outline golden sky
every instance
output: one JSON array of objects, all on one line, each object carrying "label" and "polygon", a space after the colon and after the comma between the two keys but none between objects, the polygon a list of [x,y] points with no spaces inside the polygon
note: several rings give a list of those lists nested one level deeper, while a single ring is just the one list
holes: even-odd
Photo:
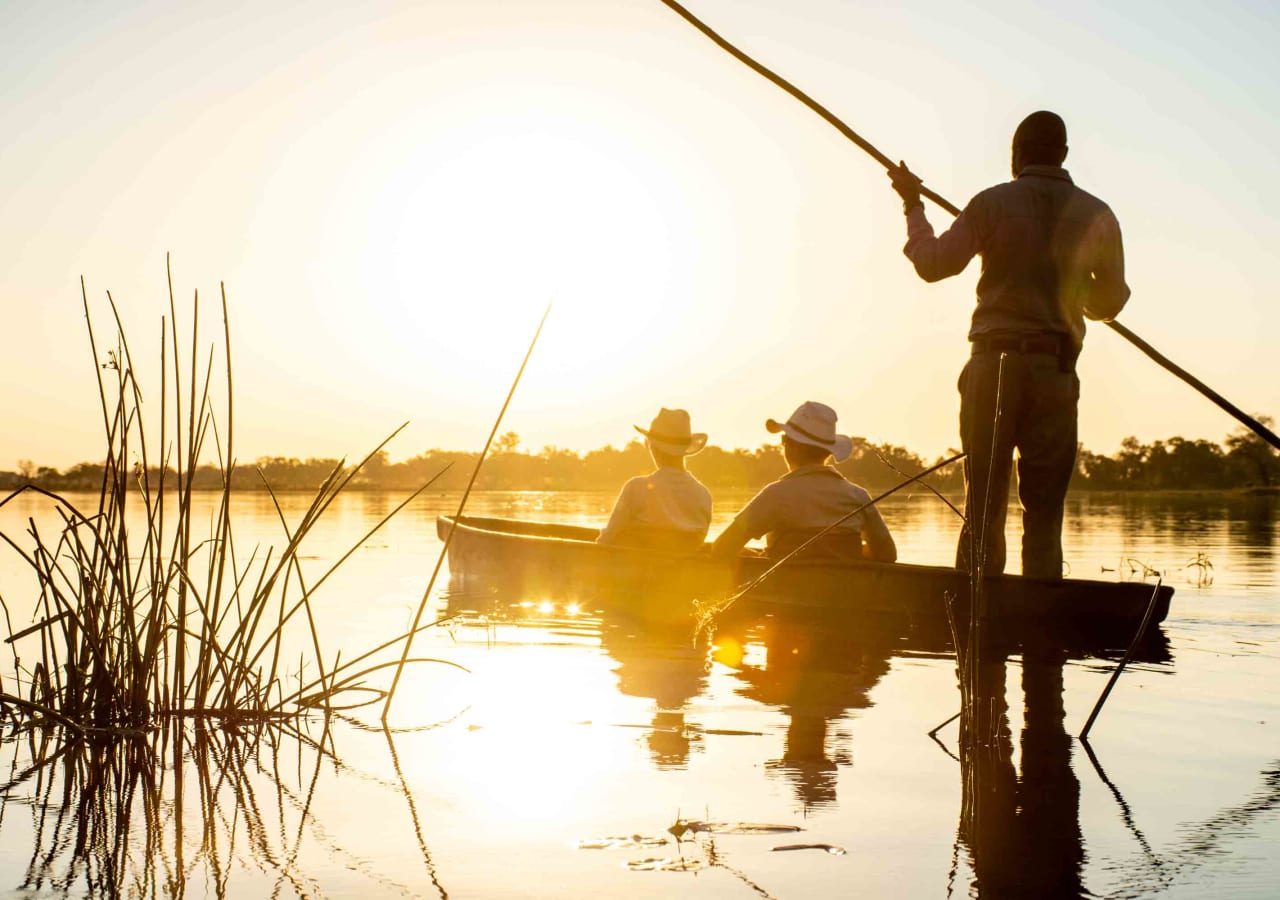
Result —
[{"label": "golden sky", "polygon": [[[836,406],[845,431],[935,454],[956,443],[956,388],[978,267],[937,286],[919,282],[904,257],[900,205],[877,166],[804,108],[717,50],[655,0],[440,0],[413,4],[271,3],[6,4],[0,7],[0,291],[6,338],[0,360],[0,469],[24,458],[61,465],[97,456],[101,439],[77,284],[83,273],[95,302],[110,289],[123,311],[136,355],[154,355],[165,298],[164,252],[172,251],[181,304],[228,284],[237,375],[237,454],[339,455],[364,451],[403,419],[413,420],[392,456],[481,444],[544,305],[556,305],[507,421],[531,448],[625,443],[659,406],[684,406],[719,445],[755,446],[769,438],[760,423],[810,398]],[[690,0],[690,7],[725,35],[798,84],[956,203],[1008,176],[1008,137],[1027,111],[1051,107],[1067,119],[1075,181],[1112,204],[1124,231],[1133,298],[1121,320],[1247,410],[1280,414],[1274,347],[1280,321],[1274,278],[1280,199],[1273,158],[1280,141],[1280,14],[1269,4],[856,3],[844,0]],[[1082,360],[1081,440],[1110,452],[1124,435],[1222,437],[1235,423],[1102,328],[1092,329]]]}]

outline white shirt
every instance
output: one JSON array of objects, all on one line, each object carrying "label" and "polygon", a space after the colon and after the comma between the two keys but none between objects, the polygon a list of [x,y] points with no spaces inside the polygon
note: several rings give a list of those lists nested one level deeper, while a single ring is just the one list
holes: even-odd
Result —
[{"label": "white shirt", "polygon": [[621,490],[608,523],[600,534],[599,542],[619,542],[630,527],[668,529],[696,534],[699,540],[705,537],[710,525],[712,500],[709,490],[687,471],[661,466],[651,474],[630,479]]}]

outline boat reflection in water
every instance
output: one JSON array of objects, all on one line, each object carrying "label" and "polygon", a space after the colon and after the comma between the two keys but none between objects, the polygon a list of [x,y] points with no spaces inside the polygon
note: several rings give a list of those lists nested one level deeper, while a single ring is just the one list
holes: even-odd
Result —
[{"label": "boat reflection in water", "polygon": [[[697,699],[709,690],[712,664],[720,664],[738,696],[785,716],[780,747],[771,730],[761,735],[769,748],[758,764],[768,777],[786,780],[800,813],[837,806],[840,770],[854,766],[853,712],[872,707],[871,691],[890,673],[894,659],[955,659],[949,626],[885,616],[729,613],[716,622],[714,635],[695,638],[693,615],[685,623],[647,622],[637,596],[601,594],[587,606],[599,617],[600,648],[613,660],[619,693],[653,701],[653,713],[644,737],[652,764],[659,769],[687,768],[692,755],[706,749],[705,735],[718,733],[696,721]],[[982,645],[978,698],[960,722],[961,733],[975,737],[957,746],[962,795],[957,841],[969,861],[976,896],[1088,896],[1083,877],[1085,856],[1074,742],[1065,729],[1064,668],[1070,659],[1119,659],[1124,639],[1108,634],[1100,645],[1070,634],[1042,635],[1026,629],[1007,635],[993,629]],[[498,581],[478,594],[476,578],[466,580],[467,592],[450,592],[449,613],[475,611],[510,622],[540,626],[540,611]],[[1016,766],[1006,687],[1010,666],[1020,666],[1023,711]],[[1137,651],[1136,662],[1161,663],[1170,660],[1167,638],[1157,628]]]}]

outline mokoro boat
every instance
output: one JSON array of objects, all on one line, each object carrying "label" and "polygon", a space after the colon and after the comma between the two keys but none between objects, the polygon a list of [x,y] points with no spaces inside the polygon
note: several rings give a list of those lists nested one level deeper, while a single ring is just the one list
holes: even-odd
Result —
[{"label": "mokoro boat", "polygon": [[[464,590],[476,579],[494,580],[531,598],[581,599],[588,602],[625,597],[642,612],[673,620],[691,616],[696,604],[714,603],[762,573],[772,562],[765,558],[745,555],[732,563],[714,561],[704,555],[617,547],[595,543],[598,529],[565,525],[491,518],[463,517],[449,546],[449,565],[456,584]],[[950,567],[864,562],[834,563],[795,559],[780,568],[740,601],[754,610],[901,616],[932,623],[946,622],[949,603],[958,621],[968,621],[968,578]],[[1154,584],[1065,579],[1054,580],[1002,575],[986,577],[984,584],[989,621],[1009,625],[1068,626],[1078,631],[1133,635],[1155,591]],[[1161,586],[1152,624],[1165,620],[1173,588]],[[439,517],[436,530],[443,541],[454,526],[454,517]]]}]

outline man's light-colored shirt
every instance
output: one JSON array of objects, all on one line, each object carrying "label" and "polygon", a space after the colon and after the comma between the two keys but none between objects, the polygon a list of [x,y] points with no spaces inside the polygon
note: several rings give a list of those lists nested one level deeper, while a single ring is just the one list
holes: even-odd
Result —
[{"label": "man's light-colored shirt", "polygon": [[1106,203],[1075,186],[1066,170],[1055,166],[1033,165],[1025,167],[1016,180],[989,188],[975,196],[946,232],[936,237],[921,204],[907,212],[908,239],[904,251],[924,280],[933,282],[962,272],[974,255],[982,256],[982,273],[977,286],[977,303],[969,333],[970,339],[1001,334],[1059,333],[1068,337],[1077,351],[1083,342],[1086,318],[1109,321],[1121,311],[1131,293],[1125,283],[1123,249],[1118,221]]},{"label": "man's light-colored shirt", "polygon": [[[764,488],[743,508],[718,541],[740,546],[748,540],[765,535],[767,545],[772,546],[776,539],[788,533],[811,533],[823,529],[868,503],[871,499],[867,491],[849,481],[832,466],[822,464],[800,466]],[[832,529],[833,534],[849,533],[860,534],[869,531],[889,533],[876,507],[869,507]]]},{"label": "man's light-colored shirt", "polygon": [[625,542],[627,530],[669,529],[689,533],[699,541],[705,538],[711,519],[712,498],[708,489],[685,470],[661,466],[651,474],[630,479],[621,490],[608,523],[597,540],[606,543]]}]

